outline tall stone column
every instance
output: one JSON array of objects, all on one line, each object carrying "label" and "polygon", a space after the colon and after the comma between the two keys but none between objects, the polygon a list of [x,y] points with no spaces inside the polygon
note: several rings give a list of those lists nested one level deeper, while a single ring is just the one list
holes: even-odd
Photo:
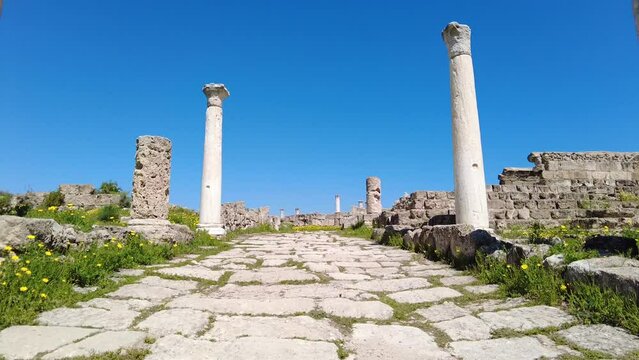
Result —
[{"label": "tall stone column", "polygon": [[301,210],[299,208],[295,208],[295,215],[298,216],[301,214]]},{"label": "tall stone column", "polygon": [[284,219],[285,215],[283,207],[281,210],[280,208],[280,219]]},{"label": "tall stone column", "polygon": [[450,78],[454,164],[455,192],[455,205],[456,223],[461,224],[469,224],[479,228],[488,228],[489,222],[480,130],[475,87],[473,64],[471,54],[471,31],[468,26],[452,22],[443,31],[442,35],[447,47],[450,60]]},{"label": "tall stone column", "polygon": [[341,211],[341,204],[340,195],[335,195],[335,213],[340,213]]},{"label": "tall stone column", "polygon": [[172,143],[169,139],[158,136],[141,136],[136,139],[136,148],[135,167],[133,177],[133,184],[131,210],[131,219],[128,224],[135,225],[160,225],[169,224],[168,217]]},{"label": "tall stone column", "polygon": [[200,207],[200,222],[198,227],[207,231],[212,235],[221,235],[225,234],[221,217],[221,197],[222,175],[222,125],[223,119],[222,102],[230,95],[224,84],[207,84],[203,87],[203,91],[207,98],[206,122],[205,131],[204,152]]},{"label": "tall stone column", "polygon": [[382,212],[381,193],[381,179],[377,177],[368,177],[366,180],[366,196],[367,214],[379,214]]}]

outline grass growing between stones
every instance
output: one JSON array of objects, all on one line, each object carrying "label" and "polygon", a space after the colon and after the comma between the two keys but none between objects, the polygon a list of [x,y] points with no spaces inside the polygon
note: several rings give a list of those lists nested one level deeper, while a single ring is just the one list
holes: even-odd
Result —
[{"label": "grass growing between stones", "polygon": [[[197,252],[215,253],[229,247],[229,245],[202,232],[198,232],[194,241],[189,244],[155,244],[144,240],[138,234],[130,233],[124,241],[113,240],[102,245],[95,244],[58,251],[47,248],[35,239],[20,253],[15,252],[8,246],[0,251],[0,255],[6,258],[0,265],[0,329],[13,325],[27,324],[33,321],[39,312],[73,304],[103,294],[106,290],[111,291],[123,284],[111,282],[109,278],[116,271],[123,268],[134,268],[141,265],[163,263],[181,254]],[[99,290],[85,295],[73,291],[73,286],[97,286]],[[199,249],[204,245],[214,247],[207,250]]]},{"label": "grass growing between stones", "polygon": [[570,313],[574,315],[582,322],[588,324],[604,323],[609,325],[623,327],[636,335],[639,334],[639,307],[634,299],[617,293],[608,289],[603,289],[594,284],[577,283],[566,284],[557,271],[543,267],[538,256],[527,259],[518,267],[495,259],[478,256],[475,271],[478,278],[487,283],[500,284],[500,289],[503,294],[511,297],[524,296],[536,303],[554,306],[566,305]]},{"label": "grass growing between stones", "polygon": [[293,232],[304,232],[323,231],[337,231],[341,230],[341,228],[337,226],[317,225],[305,225],[303,226],[293,226],[292,228]]},{"label": "grass growing between stones", "polygon": [[72,360],[141,360],[151,353],[148,349],[132,349],[121,352],[111,352],[97,355],[76,357],[70,358]]},{"label": "grass growing between stones", "polygon": [[365,225],[364,222],[359,222],[354,225],[350,227],[343,229],[339,230],[338,233],[339,235],[349,237],[354,237],[366,239],[371,239],[374,230],[370,227]]}]

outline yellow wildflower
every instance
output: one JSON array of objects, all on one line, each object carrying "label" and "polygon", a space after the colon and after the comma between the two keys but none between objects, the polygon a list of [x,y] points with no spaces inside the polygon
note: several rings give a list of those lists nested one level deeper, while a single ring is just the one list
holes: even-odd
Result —
[{"label": "yellow wildflower", "polygon": [[7,245],[4,247],[5,252],[6,251],[11,251],[13,248],[11,246]]},{"label": "yellow wildflower", "polygon": [[42,278],[42,282],[47,283],[49,282],[49,279],[45,277],[46,278]]},{"label": "yellow wildflower", "polygon": [[64,279],[60,280],[64,283],[66,283],[66,279]]},{"label": "yellow wildflower", "polygon": [[562,291],[566,291],[567,290],[567,286],[563,284],[560,286],[560,288]]},{"label": "yellow wildflower", "polygon": [[21,267],[21,269],[20,270],[24,272],[27,272],[29,269],[25,267]]},{"label": "yellow wildflower", "polygon": [[143,243],[139,243],[139,246],[142,247],[145,245]]},{"label": "yellow wildflower", "polygon": [[46,251],[45,254],[47,256],[52,256],[52,253],[50,251]]},{"label": "yellow wildflower", "polygon": [[11,258],[12,261],[17,262],[21,259],[16,255],[13,255]]},{"label": "yellow wildflower", "polygon": [[173,243],[173,246],[174,248],[178,246],[176,242],[174,245]]},{"label": "yellow wildflower", "polygon": [[80,217],[83,219],[85,219],[85,216],[83,215]]},{"label": "yellow wildflower", "polygon": [[19,290],[22,292],[26,292],[28,289],[29,288],[25,286],[21,286]]},{"label": "yellow wildflower", "polygon": [[18,277],[22,277],[22,274],[18,272],[19,273],[15,273],[15,276]]},{"label": "yellow wildflower", "polygon": [[102,265],[103,264],[99,263],[95,265],[98,267],[102,267]]},{"label": "yellow wildflower", "polygon": [[28,269],[25,273],[28,275],[31,275],[33,273],[29,270]]},{"label": "yellow wildflower", "polygon": [[26,264],[30,264],[32,262],[30,260],[26,260],[25,262]]},{"label": "yellow wildflower", "polygon": [[110,216],[109,219],[112,220],[115,218],[112,216]]},{"label": "yellow wildflower", "polygon": [[106,248],[107,248],[110,246],[107,244],[102,245]]},{"label": "yellow wildflower", "polygon": [[511,268],[511,265],[509,264],[508,263],[507,268]]},{"label": "yellow wildflower", "polygon": [[36,211],[40,212],[43,212],[43,209],[39,209]]},{"label": "yellow wildflower", "polygon": [[566,226],[565,225],[561,225],[561,229],[564,230],[566,229]]},{"label": "yellow wildflower", "polygon": [[7,286],[7,282],[5,281],[3,281],[2,284],[2,286]]},{"label": "yellow wildflower", "polygon": [[526,264],[522,264],[521,267],[522,270],[524,270],[528,269],[528,265]]},{"label": "yellow wildflower", "polygon": [[52,206],[48,207],[49,212],[50,211],[54,211],[57,210],[57,207],[55,206]]},{"label": "yellow wildflower", "polygon": [[123,247],[124,246],[120,243],[117,243],[117,245],[118,249],[122,249]]},{"label": "yellow wildflower", "polygon": [[32,240],[33,240],[37,237],[34,235],[27,235],[27,239]]},{"label": "yellow wildflower", "polygon": [[42,299],[46,299],[47,298],[47,294],[43,293],[41,293],[40,296]]},{"label": "yellow wildflower", "polygon": [[41,248],[45,247],[44,246],[44,244],[42,243],[38,243],[38,247]]},{"label": "yellow wildflower", "polygon": [[69,204],[68,202],[67,207],[74,207],[74,204],[70,203]]}]

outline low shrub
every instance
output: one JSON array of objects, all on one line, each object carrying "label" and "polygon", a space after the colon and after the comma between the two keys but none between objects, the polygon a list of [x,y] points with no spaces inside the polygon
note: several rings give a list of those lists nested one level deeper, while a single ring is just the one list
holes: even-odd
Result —
[{"label": "low shrub", "polygon": [[117,194],[122,192],[122,190],[117,183],[118,182],[112,181],[106,181],[101,184],[98,189],[98,192],[102,194]]},{"label": "low shrub", "polygon": [[303,226],[293,226],[292,229],[294,232],[313,231],[337,231],[342,229],[338,226],[320,225],[305,225]]},{"label": "low shrub", "polygon": [[97,220],[104,222],[110,223],[115,222],[119,222],[120,218],[120,213],[121,209],[114,205],[109,205],[103,207],[99,209],[97,216]]},{"label": "low shrub", "polygon": [[603,289],[593,284],[577,283],[571,285],[568,295],[568,302],[571,313],[585,323],[603,323],[615,326],[619,326],[627,329],[634,334],[639,334],[639,309],[634,298],[623,296],[609,289]]},{"label": "low shrub", "polygon": [[10,193],[0,191],[0,215],[4,215],[9,214],[12,212],[12,208],[11,204],[12,196]]},{"label": "low shrub", "polygon": [[64,196],[60,191],[58,188],[58,190],[48,193],[45,198],[43,202],[42,206],[47,208],[52,207],[59,207],[63,205],[64,203]]}]

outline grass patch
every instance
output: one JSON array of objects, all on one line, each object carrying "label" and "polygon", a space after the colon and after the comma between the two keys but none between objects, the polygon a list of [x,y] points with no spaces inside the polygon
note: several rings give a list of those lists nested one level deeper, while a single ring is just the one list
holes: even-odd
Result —
[{"label": "grass patch", "polygon": [[75,357],[69,358],[72,360],[141,360],[145,358],[149,353],[150,355],[150,350],[146,349],[130,349],[123,352],[110,352],[102,354],[96,355]]},{"label": "grass patch", "polygon": [[618,196],[619,200],[623,202],[632,202],[636,203],[639,202],[639,195],[633,193],[622,191],[618,194]]},{"label": "grass patch", "polygon": [[370,227],[366,226],[364,222],[361,221],[350,227],[343,229],[339,231],[339,235],[350,237],[356,237],[366,239],[372,239],[373,229]]},{"label": "grass patch", "polygon": [[185,225],[189,227],[193,231],[195,231],[199,222],[199,215],[196,211],[189,209],[177,206],[171,206],[169,209],[168,220],[172,223]]},{"label": "grass patch", "polygon": [[577,283],[571,285],[567,300],[572,314],[586,324],[603,323],[615,326],[619,326],[627,329],[635,335],[639,334],[639,311],[635,299],[621,295],[610,289],[603,289],[593,284]]},{"label": "grass patch", "polygon": [[60,224],[68,224],[73,225],[75,229],[85,232],[90,231],[94,225],[106,225],[125,226],[120,221],[121,216],[126,216],[129,212],[117,206],[113,205],[106,206],[98,209],[87,210],[76,208],[71,205],[67,205],[65,209],[61,210],[54,206],[43,208],[32,209],[27,212],[25,216],[31,218],[53,219]]},{"label": "grass patch", "polygon": [[[0,254],[6,258],[0,265],[0,329],[13,325],[30,324],[40,312],[63,306],[69,306],[77,302],[111,291],[124,284],[111,282],[108,278],[116,271],[122,268],[134,268],[141,265],[163,263],[181,254],[199,252],[211,254],[230,248],[228,244],[203,232],[197,232],[195,240],[189,244],[151,243],[141,238],[138,234],[130,233],[125,240],[109,242],[101,246],[96,244],[60,251],[49,249],[35,239],[21,253],[15,253],[10,247],[0,250]],[[98,286],[99,290],[85,295],[77,293],[73,290],[73,285],[82,286]],[[214,247],[207,250],[199,249],[204,245]]]},{"label": "grass patch", "polygon": [[401,321],[405,321],[410,319],[410,315],[416,310],[423,306],[423,304],[410,304],[400,303],[385,295],[381,294],[379,298],[381,302],[386,304],[393,308],[393,320]]}]

